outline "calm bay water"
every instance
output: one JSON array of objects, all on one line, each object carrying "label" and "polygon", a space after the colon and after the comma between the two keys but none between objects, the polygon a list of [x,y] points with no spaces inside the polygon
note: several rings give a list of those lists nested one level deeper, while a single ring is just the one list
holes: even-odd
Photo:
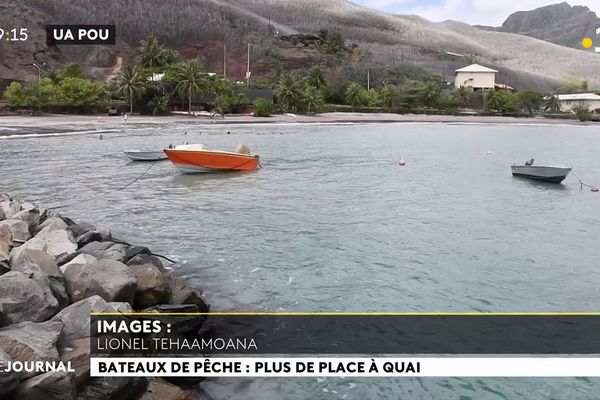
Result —
[{"label": "calm bay water", "polygon": [[[49,206],[66,205],[64,215],[111,228],[114,234],[179,260],[173,271],[202,285],[215,310],[473,311],[598,311],[600,208],[600,194],[580,189],[574,175],[558,186],[511,178],[509,164],[535,157],[538,164],[567,164],[586,182],[600,184],[600,136],[596,127],[574,126],[526,126],[398,124],[334,125],[251,125],[225,126],[164,124],[106,133],[102,141],[95,135],[0,140],[0,189]],[[600,379],[352,379],[242,380],[220,379],[202,385],[212,398],[363,399],[367,398],[482,399],[587,399],[598,398]],[[169,161],[155,164],[130,163],[121,152],[129,148],[159,148],[184,142],[203,143],[210,148],[230,148],[244,142],[262,156],[263,169],[257,172],[208,175],[182,175],[171,169]],[[122,190],[117,190],[148,170],[143,178]],[[402,154],[407,161],[405,168],[396,165]]]}]

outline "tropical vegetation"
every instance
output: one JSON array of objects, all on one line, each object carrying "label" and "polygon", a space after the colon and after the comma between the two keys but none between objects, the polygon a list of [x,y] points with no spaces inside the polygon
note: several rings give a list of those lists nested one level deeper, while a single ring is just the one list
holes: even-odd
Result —
[{"label": "tropical vegetation", "polygon": [[[13,82],[5,88],[4,96],[10,106],[37,109],[60,109],[69,112],[91,112],[105,110],[111,104],[120,103],[127,108],[129,113],[168,114],[175,104],[187,108],[188,115],[192,113],[195,99],[200,99],[215,115],[239,112],[246,107],[251,107],[255,116],[266,116],[279,112],[314,114],[329,109],[353,110],[384,109],[396,112],[454,112],[459,109],[470,109],[506,115],[548,113],[561,113],[560,102],[555,94],[546,95],[530,90],[497,90],[486,92],[475,92],[466,87],[455,89],[440,77],[413,65],[386,66],[376,65],[369,68],[369,83],[364,70],[353,66],[343,66],[345,81],[338,75],[329,77],[322,65],[316,65],[305,71],[288,71],[278,62],[270,78],[253,79],[253,86],[273,88],[273,100],[259,98],[251,102],[242,93],[240,83],[218,74],[209,74],[196,59],[183,60],[177,51],[166,47],[157,37],[151,36],[140,41],[135,60],[121,67],[116,77],[108,84],[90,79],[79,64],[73,63],[45,72],[40,82]],[[323,30],[318,34],[320,39],[319,50],[334,58],[351,49],[339,32]],[[583,107],[576,107],[572,111],[581,120],[591,119],[591,111]],[[577,82],[578,89],[589,90],[588,81]]]}]

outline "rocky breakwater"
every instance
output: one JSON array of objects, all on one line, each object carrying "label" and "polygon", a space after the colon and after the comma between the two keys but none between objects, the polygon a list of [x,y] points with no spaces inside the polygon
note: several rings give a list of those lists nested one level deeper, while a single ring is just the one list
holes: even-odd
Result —
[{"label": "rocky breakwater", "polygon": [[203,300],[201,291],[170,275],[163,262],[146,247],[132,245],[112,237],[111,233],[87,223],[77,223],[68,218],[0,193],[0,364],[5,366],[10,362],[70,362],[76,372],[56,371],[41,373],[8,371],[0,366],[0,399],[62,399],[112,399],[175,400],[196,399],[196,393],[191,387],[199,381],[150,379],[142,378],[90,378],[89,373],[90,343],[90,312],[124,312],[167,309],[172,312],[208,311],[208,304]]}]

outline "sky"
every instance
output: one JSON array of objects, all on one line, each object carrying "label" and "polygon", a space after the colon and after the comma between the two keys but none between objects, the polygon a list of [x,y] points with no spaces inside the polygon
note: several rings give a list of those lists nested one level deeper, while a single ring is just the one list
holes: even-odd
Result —
[{"label": "sky", "polygon": [[[406,14],[415,14],[435,22],[451,19],[468,23],[495,26],[500,26],[509,15],[516,11],[530,10],[546,5],[558,3],[565,0],[521,0],[517,1],[511,0],[350,0],[354,3],[391,13]],[[585,5],[600,15],[600,0],[577,0],[567,2],[572,5]]]}]

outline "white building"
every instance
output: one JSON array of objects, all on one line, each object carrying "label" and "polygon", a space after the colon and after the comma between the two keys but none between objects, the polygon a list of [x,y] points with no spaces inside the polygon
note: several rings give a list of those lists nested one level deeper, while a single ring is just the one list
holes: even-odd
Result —
[{"label": "white building", "polygon": [[561,111],[566,112],[571,111],[573,107],[577,106],[586,105],[592,112],[600,113],[600,95],[593,93],[580,93],[578,94],[564,94],[556,95],[560,103],[560,107]]},{"label": "white building", "polygon": [[495,87],[495,76],[498,71],[478,64],[471,64],[471,65],[455,70],[456,75],[455,80],[455,88],[468,87],[474,90],[493,90]]}]

